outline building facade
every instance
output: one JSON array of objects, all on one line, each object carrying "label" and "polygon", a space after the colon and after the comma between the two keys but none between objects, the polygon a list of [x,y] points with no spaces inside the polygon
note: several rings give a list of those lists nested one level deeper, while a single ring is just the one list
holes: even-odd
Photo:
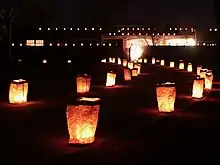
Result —
[{"label": "building facade", "polygon": [[26,29],[20,29],[14,33],[12,41],[13,47],[14,45],[39,46],[75,46],[79,45],[80,46],[86,44],[91,46],[98,45],[112,45],[109,43],[123,43],[123,48],[126,49],[132,45],[147,46],[216,46],[218,30],[217,28],[212,28],[208,29],[198,30],[194,28],[189,28],[173,27],[166,29],[157,29],[152,27],[142,26],[115,26],[113,27],[102,28],[100,27],[89,27],[67,28],[50,28]]}]

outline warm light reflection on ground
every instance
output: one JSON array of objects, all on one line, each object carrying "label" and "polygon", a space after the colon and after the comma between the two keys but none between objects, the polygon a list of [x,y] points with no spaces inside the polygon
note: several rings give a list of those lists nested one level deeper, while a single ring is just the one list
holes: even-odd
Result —
[{"label": "warm light reflection on ground", "polygon": [[197,113],[184,111],[185,110],[181,110],[177,108],[174,108],[176,109],[172,112],[170,113],[166,113],[158,112],[160,111],[156,108],[143,108],[139,110],[142,113],[144,113],[150,116],[159,117],[172,117],[177,118],[175,117],[186,119],[191,119],[198,118],[202,119],[206,117],[205,116]]},{"label": "warm light reflection on ground", "polygon": [[[63,133],[53,133],[49,135],[51,136],[45,135],[37,135],[33,141],[33,147],[37,150],[41,150],[41,148],[45,148],[44,149],[45,154],[48,154],[48,157],[56,158],[58,155],[58,157],[62,157],[62,156],[76,153],[81,152],[85,150],[89,150],[91,149],[98,148],[108,141],[110,139],[102,137],[96,135],[96,138],[95,143],[93,143],[85,147],[83,147],[69,146],[68,143],[69,139],[68,136],[64,136]],[[38,140],[40,139],[45,139],[43,140]]]},{"label": "warm light reflection on ground", "polygon": [[154,74],[148,73],[140,73],[139,76],[152,76]]},{"label": "warm light reflection on ground", "polygon": [[11,104],[6,101],[2,101],[0,102],[0,106],[4,109],[8,109],[18,111],[16,110],[29,111],[30,109],[35,110],[47,109],[45,108],[56,106],[56,105],[61,103],[61,101],[58,101],[60,99],[55,100],[57,101],[52,100],[46,100],[30,101],[26,102],[28,103],[18,104]]},{"label": "warm light reflection on ground", "polygon": [[212,88],[212,91],[219,92],[220,92],[220,88]]},{"label": "warm light reflection on ground", "polygon": [[208,102],[219,102],[220,104],[220,99],[216,98],[206,98],[205,101]]},{"label": "warm light reflection on ground", "polygon": [[214,82],[213,80],[213,84],[220,85],[220,82]]},{"label": "warm light reflection on ground", "polygon": [[98,88],[111,89],[124,88],[130,88],[130,85],[116,85],[111,87],[107,87],[102,85],[93,85],[93,88]]},{"label": "warm light reflection on ground", "polygon": [[184,95],[178,94],[177,97],[179,99],[185,99],[190,100],[188,101],[192,103],[196,102],[203,101],[208,99],[208,93],[204,93],[204,97],[200,99],[192,98],[192,96],[188,95]]},{"label": "warm light reflection on ground", "polygon": [[28,101],[28,102],[20,104],[9,104],[8,102],[4,102],[0,103],[1,105],[2,103],[4,107],[13,108],[20,108],[18,107],[23,108],[34,106],[43,106],[47,104],[46,101]]}]

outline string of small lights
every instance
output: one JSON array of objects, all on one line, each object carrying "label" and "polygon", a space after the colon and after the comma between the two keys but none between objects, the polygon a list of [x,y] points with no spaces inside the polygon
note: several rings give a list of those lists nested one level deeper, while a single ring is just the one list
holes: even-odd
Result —
[{"label": "string of small lights", "polygon": [[[65,47],[69,46],[68,47],[72,46],[70,47],[84,47],[82,46],[96,47],[100,46],[102,47],[107,46],[105,47],[118,46],[120,45],[117,43],[101,43],[91,44],[93,43],[87,44],[89,43],[85,44],[86,43],[75,44],[59,43],[52,43],[41,45],[28,45],[21,43],[16,43],[18,44],[12,43],[12,45],[13,47],[19,45],[17,46],[24,47],[22,46],[29,47],[37,46],[40,47]],[[204,42],[202,43],[198,43],[194,46],[215,46],[218,44],[214,43],[208,43]],[[183,46],[181,45],[154,45],[157,46]]]},{"label": "string of small lights", "polygon": [[[14,42],[13,41],[12,46],[21,46],[19,47],[26,46],[36,46],[57,47],[80,47],[87,46],[91,47],[104,46],[112,47],[110,46],[122,46],[120,45],[121,44],[108,42],[108,40],[123,39],[130,39],[125,37],[142,37],[146,39],[145,37],[161,36],[167,37],[165,36],[175,36],[181,38],[185,36],[185,38],[187,38],[186,36],[191,36],[191,38],[197,38],[197,39],[196,43],[192,46],[216,46],[216,43],[212,41],[203,41],[199,40],[196,36],[196,29],[194,28],[176,28],[178,27],[173,28],[169,28],[168,27],[169,31],[163,32],[156,32],[156,28],[148,27],[131,27],[115,28],[115,32],[106,32],[104,28],[98,27],[94,28],[96,27],[88,28],[90,27],[80,28],[52,28],[48,27],[50,28],[38,28],[39,31],[69,31],[67,30],[74,31],[72,30],[81,31],[101,31],[102,36],[104,40],[104,44],[101,40],[100,43],[97,39],[98,43],[94,43],[78,42],[79,43],[64,42],[52,41],[46,42],[43,40],[26,40],[26,43],[20,42],[16,43]],[[169,44],[163,45],[159,44],[154,46],[189,46],[187,45],[180,45],[177,43],[171,43],[173,44],[167,43]],[[209,28],[208,32],[216,32],[219,30],[216,28]],[[145,31],[147,30],[148,32]]]},{"label": "string of small lights", "polygon": [[[90,31],[88,30],[95,31],[105,31],[105,29],[98,27],[100,28],[88,28],[90,27],[81,28],[77,27],[79,28],[52,28],[48,27],[50,28],[38,28],[39,31],[45,31],[43,30],[52,31],[52,30],[59,31],[75,31],[73,30],[80,31]],[[146,27],[148,28],[140,27],[133,28],[125,27],[123,28],[116,28],[117,30],[117,32],[126,31],[131,31],[129,30],[136,31],[134,30],[141,31],[154,31],[157,29],[155,28]],[[188,31],[195,32],[196,30],[196,28],[183,28],[179,27],[181,28],[169,28],[169,31]],[[218,30],[218,28],[209,28],[209,31],[212,31],[217,32]]]},{"label": "string of small lights", "polygon": [[69,44],[71,43],[45,43],[47,44],[43,43],[38,45],[36,44],[32,44],[28,45],[25,43],[12,43],[12,45],[13,47],[18,45],[18,46],[22,47],[23,46],[31,47],[32,46],[43,46],[47,47],[48,46],[53,47],[51,46],[64,47],[65,47],[69,46],[74,47],[90,46],[88,47],[96,46],[94,47],[103,46],[101,47],[105,46],[109,47],[114,46],[118,46],[118,43],[76,43],[78,44],[74,43]]}]

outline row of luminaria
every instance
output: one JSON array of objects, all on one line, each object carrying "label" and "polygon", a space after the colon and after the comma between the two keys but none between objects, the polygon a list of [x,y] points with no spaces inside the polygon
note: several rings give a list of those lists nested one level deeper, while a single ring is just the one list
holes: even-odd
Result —
[{"label": "row of luminaria", "polygon": [[[69,136],[69,144],[89,144],[94,142],[95,138],[95,134],[98,121],[98,116],[100,108],[100,98],[81,97],[77,102],[77,105],[67,105],[67,111],[66,111]],[[158,108],[160,112],[173,112],[176,96],[176,92],[175,83],[168,82],[158,85],[157,85],[156,89]],[[199,99],[203,97],[204,88],[211,90],[212,86],[213,76],[212,71],[206,69],[202,69],[202,67],[198,65],[197,70],[198,78],[194,80],[192,92],[192,97]],[[28,82],[24,80],[20,79],[18,80],[13,80],[11,83],[9,93],[9,102],[15,104],[19,104],[27,102],[28,86]],[[138,76],[140,73],[142,62],[147,63],[147,59],[138,59],[138,61],[132,62],[128,61],[125,59],[122,60],[118,57],[117,63],[124,66],[124,81],[130,81],[133,76]],[[85,74],[83,75],[79,75],[76,77],[77,89],[77,93],[86,93],[90,91],[91,81],[91,77]],[[108,72],[106,79],[106,87],[110,87],[115,86],[116,74],[112,72]],[[180,61],[179,65],[179,69],[184,70],[184,62]],[[109,58],[109,63],[116,63],[115,58]],[[188,64],[188,71],[192,73],[192,64]],[[160,65],[164,66],[165,61],[160,59]],[[155,64],[157,60],[154,58],[152,58],[152,64]],[[169,67],[174,67],[174,62],[170,62],[171,66]],[[101,61],[106,63],[106,58]]]},{"label": "row of luminaria", "polygon": [[[195,98],[203,98],[203,91],[204,89],[211,90],[212,88],[213,75],[212,70],[209,70],[201,67],[203,66],[199,65],[198,64],[196,72],[198,76],[196,78],[194,81],[193,86],[192,97]],[[138,68],[138,74],[140,74],[140,70],[142,62],[143,63],[147,63],[148,60],[145,58],[146,59],[139,58],[139,59],[132,62],[130,62],[125,59],[121,60],[121,58],[117,58],[117,62],[116,62],[116,58],[112,57],[110,57],[108,61],[110,63],[117,63],[117,64],[121,65],[121,64],[129,69],[133,72],[133,68],[134,69]],[[154,64],[160,64],[161,66],[165,66],[165,60],[155,60],[157,59],[153,57],[151,63]],[[185,64],[183,60],[180,60],[179,63],[179,70],[184,70],[185,68]],[[193,67],[192,63],[188,63],[187,67],[187,71],[189,72],[193,72]],[[170,68],[174,68],[175,67],[175,63],[174,61],[170,61]],[[100,61],[104,63],[107,62],[107,60],[106,59],[103,59]],[[126,70],[125,68],[124,70]],[[125,71],[124,72],[125,74]],[[126,81],[126,78],[125,79]],[[170,84],[169,85],[170,87]]]}]

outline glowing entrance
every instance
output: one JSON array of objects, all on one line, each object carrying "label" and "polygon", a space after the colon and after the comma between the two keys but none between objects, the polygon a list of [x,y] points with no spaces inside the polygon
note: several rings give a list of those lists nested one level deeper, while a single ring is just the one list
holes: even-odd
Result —
[{"label": "glowing entrance", "polygon": [[131,61],[133,61],[138,60],[141,56],[142,58],[143,51],[144,53],[143,48],[139,45],[131,45],[130,50],[130,55]]}]

